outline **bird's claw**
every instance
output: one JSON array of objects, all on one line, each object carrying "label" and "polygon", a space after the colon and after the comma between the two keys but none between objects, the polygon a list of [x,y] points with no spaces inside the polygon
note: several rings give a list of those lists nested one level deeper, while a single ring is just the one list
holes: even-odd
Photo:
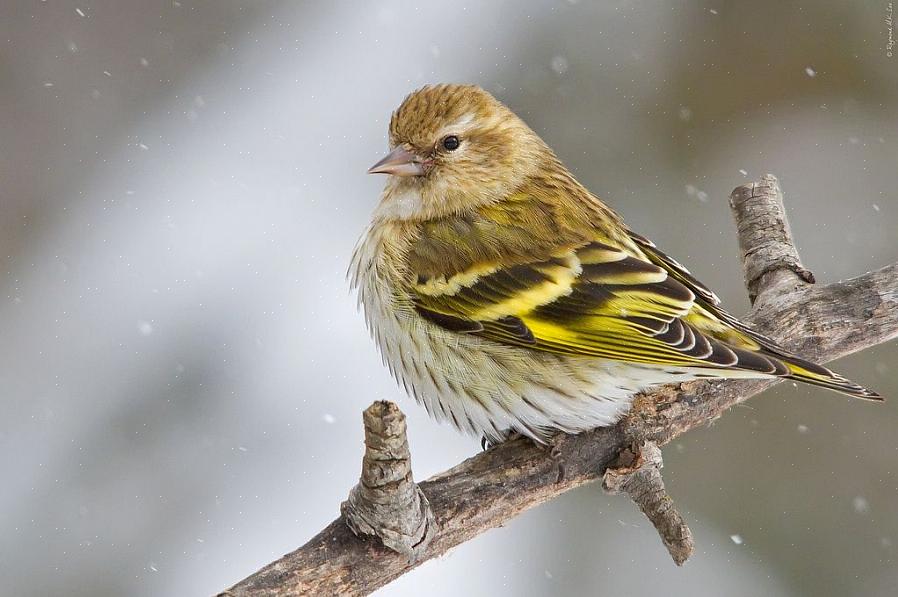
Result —
[{"label": "bird's claw", "polygon": [[482,450],[485,451],[493,447],[522,436],[519,432],[510,429],[504,431],[502,436],[500,439],[494,440],[485,435],[481,437],[480,441]]}]

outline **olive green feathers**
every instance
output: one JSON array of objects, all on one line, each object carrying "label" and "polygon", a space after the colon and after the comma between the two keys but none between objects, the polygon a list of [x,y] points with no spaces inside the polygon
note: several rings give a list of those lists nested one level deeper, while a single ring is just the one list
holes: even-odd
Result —
[{"label": "olive green feathers", "polygon": [[[796,357],[719,309],[717,297],[684,268],[644,238],[628,232],[630,242],[620,243],[598,226],[585,219],[580,226],[558,226],[562,214],[552,212],[551,204],[529,197],[526,187],[509,200],[511,210],[493,206],[423,225],[421,236],[411,244],[408,261],[413,278],[409,285],[417,313],[436,324],[458,333],[475,334],[497,342],[554,353],[592,356],[636,363],[672,367],[742,370],[797,379],[863,398],[877,398],[876,394],[852,383],[825,368]],[[508,247],[501,237],[528,238],[528,242],[512,251],[496,251],[497,246]],[[540,213],[539,225],[527,218],[512,217],[523,204],[529,213]]]}]

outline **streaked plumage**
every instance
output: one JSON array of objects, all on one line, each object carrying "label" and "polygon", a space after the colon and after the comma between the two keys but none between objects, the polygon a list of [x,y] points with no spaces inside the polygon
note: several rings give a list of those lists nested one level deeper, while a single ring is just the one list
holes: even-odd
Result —
[{"label": "streaked plumage", "polygon": [[721,310],[716,296],[651,242],[629,230],[619,217],[573,178],[543,141],[508,109],[483,90],[472,86],[438,85],[411,93],[394,114],[390,126],[391,154],[371,170],[391,174],[371,224],[356,249],[350,272],[369,326],[388,367],[403,386],[436,417],[469,432],[498,440],[509,429],[541,440],[550,429],[574,432],[614,423],[627,409],[634,393],[651,385],[700,377],[786,377],[870,399],[879,396],[815,364],[791,354]]}]

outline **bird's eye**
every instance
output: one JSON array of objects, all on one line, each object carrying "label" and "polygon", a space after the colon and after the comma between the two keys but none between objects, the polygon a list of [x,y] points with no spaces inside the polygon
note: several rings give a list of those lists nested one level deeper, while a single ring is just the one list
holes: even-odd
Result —
[{"label": "bird's eye", "polygon": [[443,139],[442,144],[445,149],[449,151],[453,151],[457,149],[460,145],[460,141],[458,137],[454,135],[450,135]]}]

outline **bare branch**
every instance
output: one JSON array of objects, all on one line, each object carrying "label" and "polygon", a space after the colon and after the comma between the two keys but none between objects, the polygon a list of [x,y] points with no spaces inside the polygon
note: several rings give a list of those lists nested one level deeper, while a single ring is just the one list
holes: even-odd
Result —
[{"label": "bare branch", "polygon": [[[556,457],[564,462],[564,477],[558,481],[556,459],[526,440],[518,439],[495,446],[419,484],[431,505],[439,531],[415,563],[383,546],[379,540],[356,538],[341,516],[300,548],[258,571],[223,594],[228,595],[368,594],[416,566],[533,507],[598,478],[627,447],[652,442],[660,446],[691,429],[707,425],[732,406],[774,384],[773,380],[695,381],[673,386],[663,386],[636,398],[628,416],[617,425],[555,440]],[[745,261],[747,283],[755,287],[758,300],[745,320],[799,354],[824,362],[898,337],[898,263],[855,278],[823,287],[808,285],[809,276],[795,253],[780,200],[770,201],[769,196],[778,197],[776,179],[767,176],[761,182],[734,190],[732,201]],[[873,404],[858,402],[857,408],[878,408]]]},{"label": "bare branch", "polygon": [[621,452],[618,461],[606,470],[603,477],[603,487],[610,493],[614,494],[624,492],[629,496],[652,523],[677,565],[682,565],[694,553],[694,543],[692,534],[683,518],[676,509],[671,498],[667,493],[660,471],[663,466],[661,450],[654,442],[646,442],[642,447],[636,446]]}]

